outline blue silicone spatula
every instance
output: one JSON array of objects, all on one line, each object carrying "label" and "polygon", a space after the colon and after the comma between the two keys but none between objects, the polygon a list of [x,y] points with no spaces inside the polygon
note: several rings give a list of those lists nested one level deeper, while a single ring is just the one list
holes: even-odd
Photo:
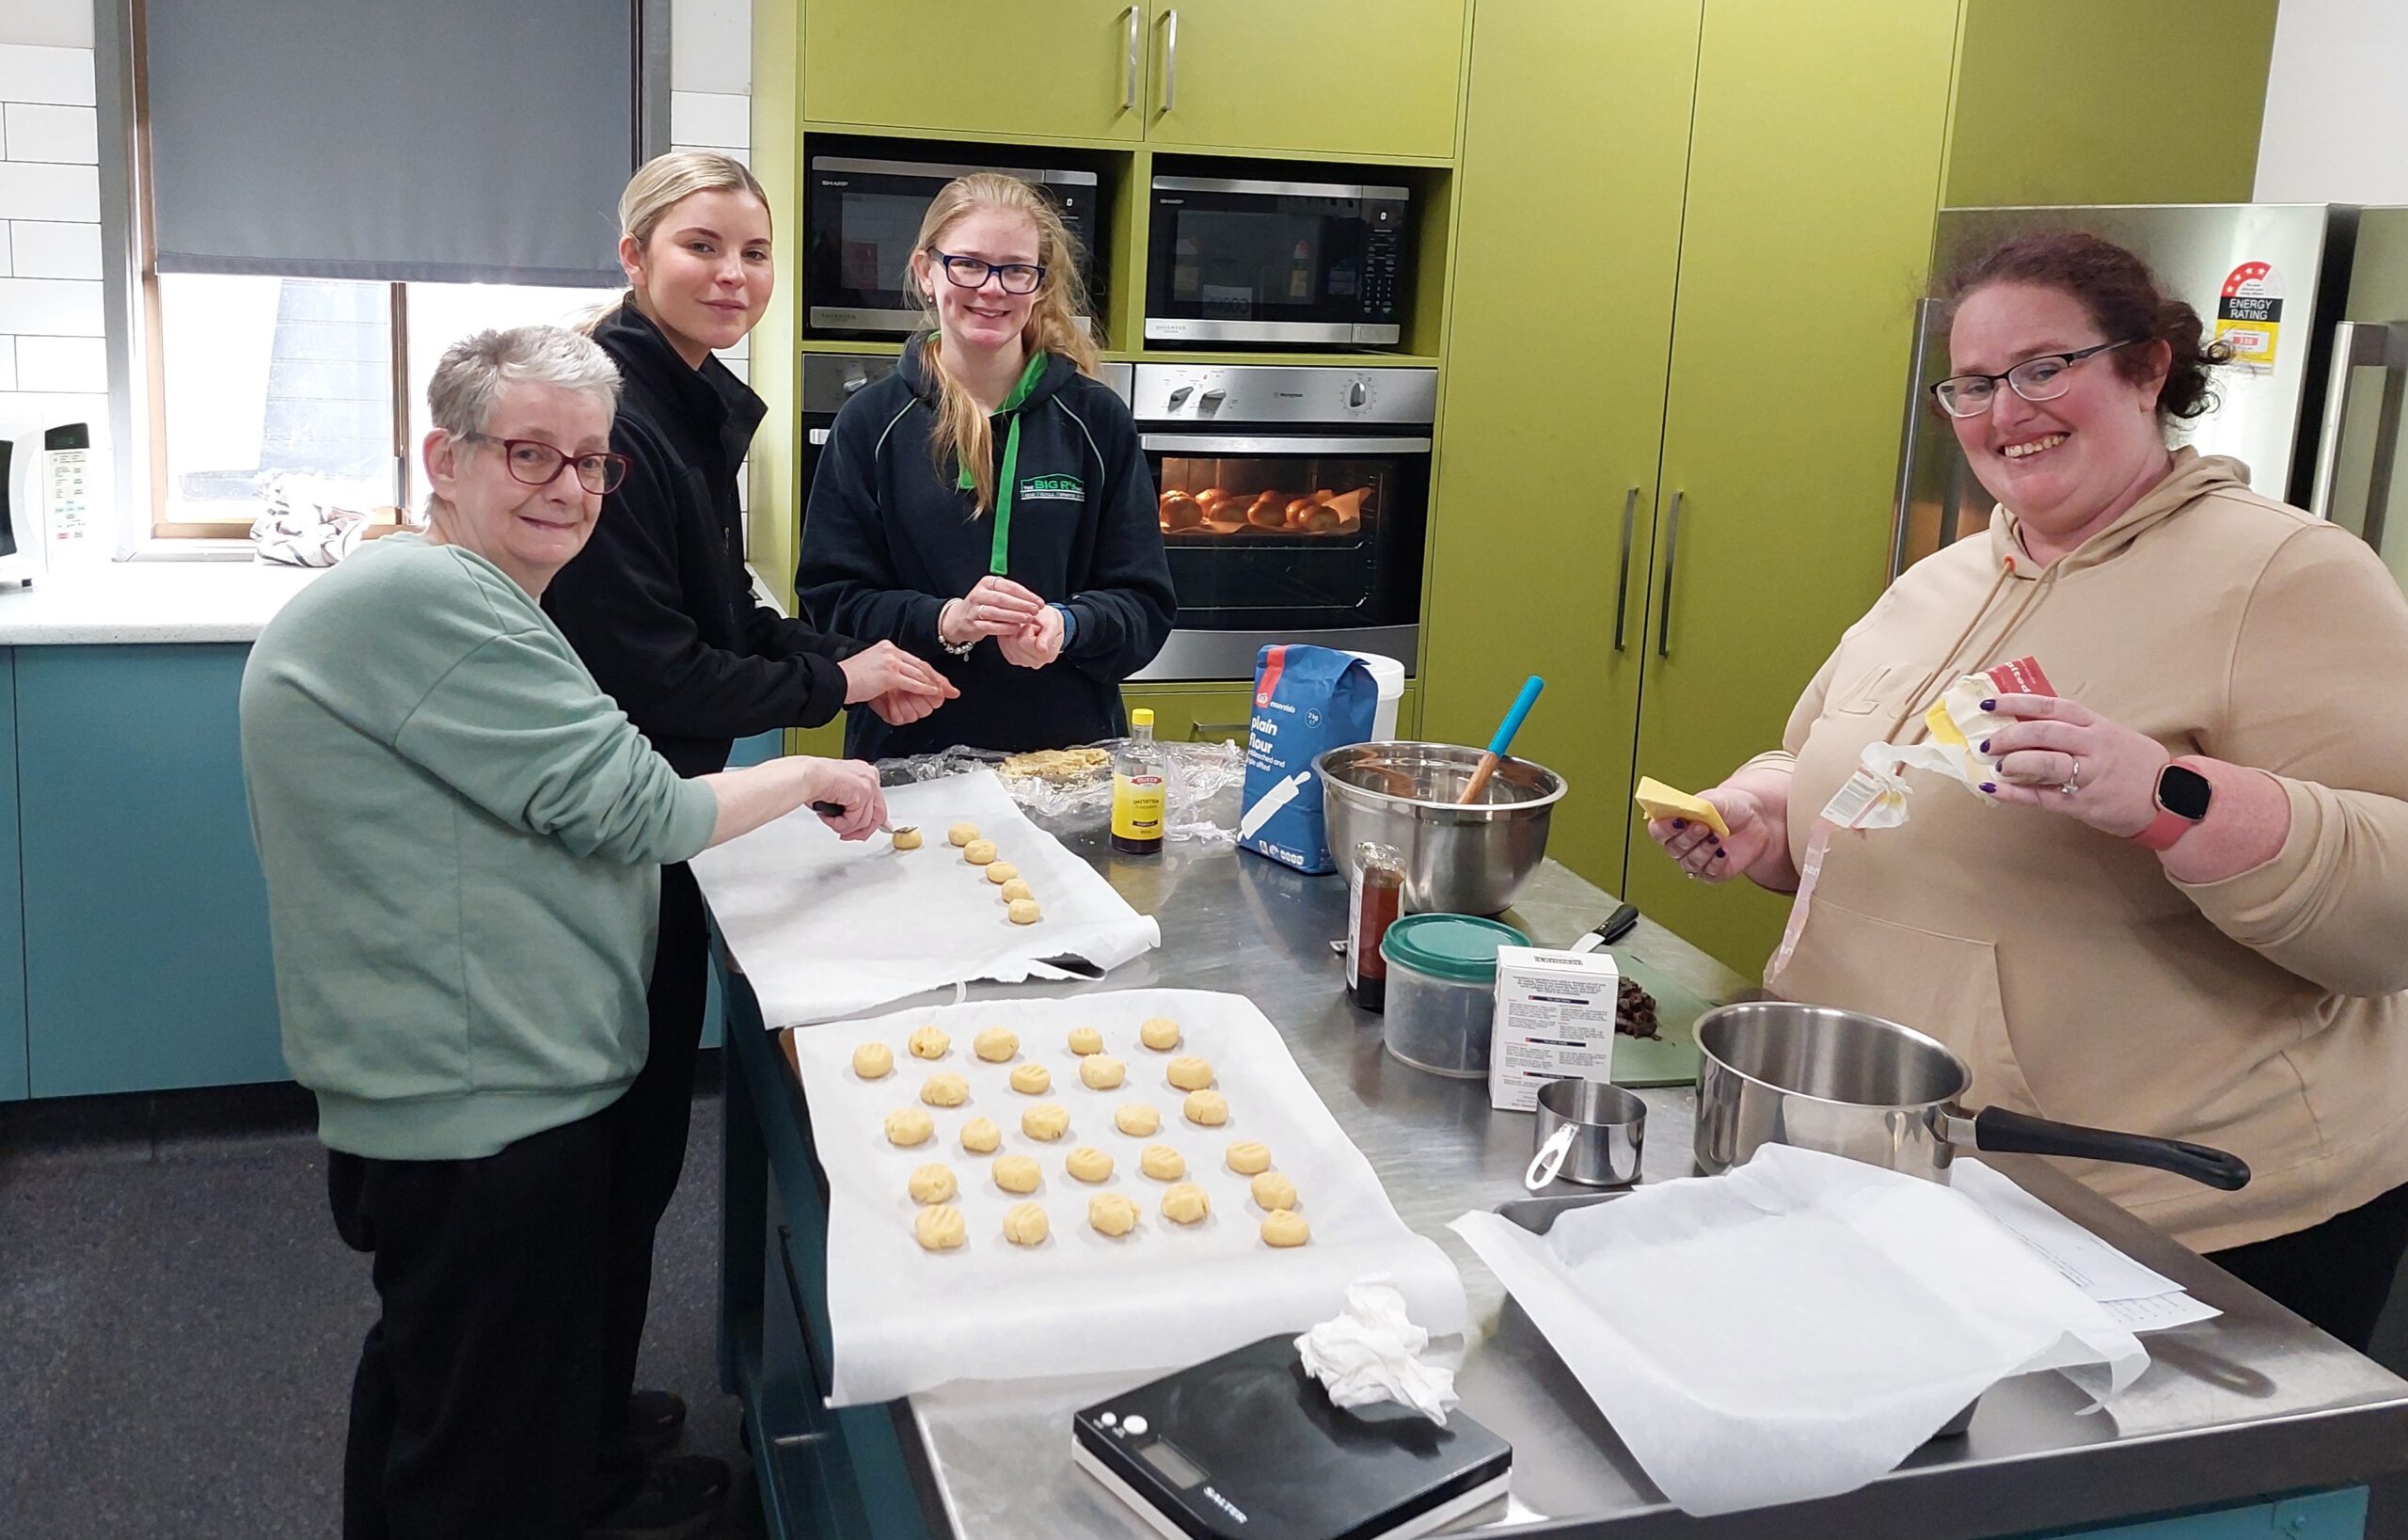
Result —
[{"label": "blue silicone spatula", "polygon": [[1459,805],[1467,805],[1479,802],[1502,756],[1508,753],[1512,742],[1544,687],[1543,677],[1532,675],[1525,683],[1484,754],[1459,801]]}]

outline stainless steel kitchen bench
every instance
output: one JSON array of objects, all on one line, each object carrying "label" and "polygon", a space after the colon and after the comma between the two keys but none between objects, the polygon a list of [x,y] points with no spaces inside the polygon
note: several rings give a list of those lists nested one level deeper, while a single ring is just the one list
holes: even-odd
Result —
[{"label": "stainless steel kitchen bench", "polygon": [[[1097,829],[1063,834],[1135,907],[1159,918],[1164,946],[1093,985],[977,987],[972,996],[1158,986],[1222,990],[1249,995],[1279,1027],[1306,1076],[1376,1168],[1405,1222],[1440,1242],[1462,1268],[1477,1332],[1457,1381],[1465,1408],[1513,1443],[1513,1532],[1629,1540],[1909,1535],[1927,1540],[2114,1532],[2148,1517],[2132,1540],[2339,1540],[2363,1533],[2368,1480],[2408,1467],[2408,1385],[2035,1160],[1998,1161],[2031,1191],[2224,1311],[2222,1317],[2148,1338],[2153,1365],[2111,1413],[2079,1416],[2086,1399],[2057,1374],[2021,1376],[1986,1394],[1968,1435],[1929,1444],[1889,1476],[1848,1497],[1702,1521],[1669,1506],[1525,1314],[1444,1224],[1518,1197],[1532,1141],[1529,1115],[1493,1112],[1484,1082],[1446,1080],[1409,1069],[1383,1054],[1377,1018],[1352,1007],[1328,944],[1345,930],[1343,881],[1305,877],[1251,856],[1180,847],[1140,862],[1112,855]],[[1151,1532],[1069,1461],[1069,1413],[1137,1378],[945,1388],[882,1406],[829,1411],[824,1183],[813,1154],[806,1105],[783,1038],[764,1033],[752,991],[721,961],[727,1017],[721,1343],[723,1386],[740,1396],[772,1535],[986,1540],[1131,1540]],[[1509,918],[1543,945],[1565,945],[1613,909],[1611,897],[1549,861]],[[1660,985],[1711,1001],[1743,994],[1747,982],[1649,921],[1616,949]],[[1645,1179],[1689,1175],[1689,1092],[1650,1090]]]}]

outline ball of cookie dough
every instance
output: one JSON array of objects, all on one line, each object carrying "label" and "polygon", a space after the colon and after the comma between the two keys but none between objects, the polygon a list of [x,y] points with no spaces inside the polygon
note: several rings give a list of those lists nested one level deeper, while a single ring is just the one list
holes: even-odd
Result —
[{"label": "ball of cookie dough", "polygon": [[964,847],[964,859],[968,864],[984,866],[993,862],[997,857],[997,849],[993,841],[981,838],[973,840]]},{"label": "ball of cookie dough", "polygon": [[957,1072],[946,1072],[928,1076],[920,1092],[920,1098],[927,1106],[953,1107],[961,1105],[968,1098],[968,1085],[965,1077]]},{"label": "ball of cookie dough", "polygon": [[1024,926],[1038,923],[1042,917],[1040,908],[1034,898],[1024,897],[1011,900],[1007,908],[1007,916],[1011,924]]},{"label": "ball of cookie dough", "polygon": [[1172,1059],[1164,1072],[1169,1084],[1182,1090],[1198,1090],[1212,1086],[1215,1077],[1210,1061],[1196,1056],[1186,1056]]},{"label": "ball of cookie dough", "polygon": [[1186,1164],[1180,1152],[1171,1146],[1157,1144],[1148,1146],[1141,1151],[1140,1168],[1145,1177],[1166,1182],[1176,1182],[1185,1175]]},{"label": "ball of cookie dough", "polygon": [[965,1124],[960,1133],[960,1143],[965,1151],[974,1153],[990,1153],[1000,1146],[1001,1137],[999,1129],[992,1120],[985,1118],[977,1118]]},{"label": "ball of cookie dough", "polygon": [[931,1136],[934,1125],[932,1116],[921,1108],[904,1108],[889,1113],[884,1120],[884,1132],[890,1142],[895,1146],[909,1148],[924,1143]]},{"label": "ball of cookie dough", "polygon": [[907,1048],[912,1056],[926,1060],[939,1059],[948,1051],[950,1043],[949,1035],[930,1024],[914,1030],[907,1040]]},{"label": "ball of cookie dough", "polygon": [[1140,1039],[1145,1047],[1159,1051],[1166,1051],[1178,1045],[1180,1038],[1180,1030],[1175,1022],[1167,1018],[1157,1017],[1148,1020],[1141,1024]]},{"label": "ball of cookie dough", "polygon": [[1018,879],[1017,867],[1007,862],[997,860],[987,865],[986,875],[990,883],[1000,886],[1006,885]]},{"label": "ball of cookie dough", "polygon": [[909,850],[920,849],[924,842],[923,834],[916,828],[901,828],[895,831],[892,837],[893,848],[898,850]]},{"label": "ball of cookie dough", "polygon": [[1103,1040],[1100,1030],[1092,1026],[1081,1026],[1070,1030],[1068,1040],[1068,1045],[1070,1052],[1079,1056],[1087,1056],[1099,1054],[1102,1051]]},{"label": "ball of cookie dough", "polygon": [[1125,1135],[1137,1137],[1150,1136],[1158,1131],[1161,1119],[1158,1111],[1149,1104],[1133,1103],[1124,1104],[1116,1111],[1114,1121],[1117,1128]]},{"label": "ball of cookie dough", "polygon": [[1125,1073],[1125,1066],[1119,1059],[1106,1055],[1097,1054],[1081,1059],[1080,1073],[1083,1083],[1090,1088],[1108,1089],[1121,1086]]},{"label": "ball of cookie dough", "polygon": [[883,1043],[871,1042],[859,1045],[852,1055],[851,1065],[856,1074],[864,1079],[879,1079],[891,1072],[894,1061],[891,1050]]},{"label": "ball of cookie dough", "polygon": [[979,830],[974,822],[960,821],[953,824],[948,832],[948,838],[952,846],[965,848],[979,837]]},{"label": "ball of cookie dough", "polygon": [[1033,890],[1025,880],[1014,877],[1003,884],[1001,897],[1007,902],[1034,898]]},{"label": "ball of cookie dough", "polygon": [[1040,1181],[1041,1171],[1035,1158],[1020,1155],[1005,1155],[997,1158],[991,1165],[991,1175],[997,1186],[1006,1191],[1023,1194],[1034,1191]]},{"label": "ball of cookie dough", "polygon": [[1271,1156],[1267,1146],[1259,1141],[1242,1141],[1233,1142],[1227,1151],[1226,1161],[1229,1169],[1240,1174],[1251,1176],[1269,1170]]},{"label": "ball of cookie dough", "polygon": [[1161,1207],[1164,1217],[1175,1223],[1189,1225],[1201,1221],[1209,1213],[1209,1199],[1202,1186],[1190,1183],[1180,1183],[1169,1188],[1164,1194]]},{"label": "ball of cookie dough", "polygon": [[1306,1220],[1292,1210],[1274,1210],[1265,1215],[1259,1227],[1260,1237],[1270,1246],[1281,1248],[1296,1247],[1306,1245],[1309,1238],[1309,1229]]},{"label": "ball of cookie dough", "polygon": [[963,1243],[966,1230],[964,1219],[959,1210],[949,1203],[921,1208],[915,1219],[915,1231],[918,1242],[926,1250],[958,1249]]},{"label": "ball of cookie dough", "polygon": [[1070,1176],[1080,1181],[1091,1183],[1101,1183],[1110,1177],[1114,1164],[1112,1157],[1102,1151],[1090,1147],[1080,1147],[1071,1151],[1066,1161],[1066,1169]]},{"label": "ball of cookie dough", "polygon": [[1050,1222],[1044,1209],[1036,1202],[1016,1204],[1007,1212],[1004,1223],[1004,1232],[1007,1241],[1017,1246],[1031,1246],[1043,1243],[1050,1231]]},{"label": "ball of cookie dough", "polygon": [[929,1163],[915,1168],[910,1176],[908,1184],[911,1197],[918,1203],[932,1204],[949,1201],[957,1195],[958,1184],[955,1175],[948,1167],[941,1163]]},{"label": "ball of cookie dough", "polygon": [[1182,1107],[1183,1115],[1188,1120],[1200,1126],[1220,1126],[1227,1122],[1228,1115],[1228,1103],[1220,1092],[1210,1090],[1197,1090],[1186,1096]]},{"label": "ball of cookie dough", "polygon": [[1017,1034],[1009,1029],[998,1026],[985,1029],[978,1033],[974,1041],[974,1051],[980,1059],[990,1062],[1004,1062],[1012,1057],[1019,1050],[1020,1040]]},{"label": "ball of cookie dough", "polygon": [[1097,1232],[1115,1237],[1126,1235],[1134,1228],[1138,1215],[1137,1207],[1133,1200],[1118,1193],[1103,1193],[1091,1198],[1088,1208],[1088,1222]]},{"label": "ball of cookie dough", "polygon": [[1042,1094],[1051,1088],[1051,1072],[1043,1064],[1024,1063],[1014,1068],[1009,1078],[1010,1087],[1016,1091],[1030,1095]]},{"label": "ball of cookie dough", "polygon": [[1286,1175],[1274,1171],[1265,1171],[1255,1176],[1250,1184],[1250,1192],[1255,1202],[1265,1211],[1292,1210],[1298,1205],[1298,1195],[1293,1183]]},{"label": "ball of cookie dough", "polygon": [[1062,1137],[1067,1132],[1069,1120],[1067,1111],[1058,1104],[1047,1103],[1030,1107],[1022,1117],[1022,1132],[1030,1137],[1049,1142]]}]

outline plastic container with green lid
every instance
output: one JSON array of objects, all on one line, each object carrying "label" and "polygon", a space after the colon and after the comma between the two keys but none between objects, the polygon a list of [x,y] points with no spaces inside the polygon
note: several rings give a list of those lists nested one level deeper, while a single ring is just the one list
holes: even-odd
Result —
[{"label": "plastic container with green lid", "polygon": [[1413,1067],[1452,1078],[1485,1077],[1490,1064],[1497,948],[1531,945],[1526,934],[1501,922],[1474,916],[1431,913],[1407,916],[1390,926],[1379,947],[1389,970],[1384,1028],[1385,1046],[1392,1056]]}]

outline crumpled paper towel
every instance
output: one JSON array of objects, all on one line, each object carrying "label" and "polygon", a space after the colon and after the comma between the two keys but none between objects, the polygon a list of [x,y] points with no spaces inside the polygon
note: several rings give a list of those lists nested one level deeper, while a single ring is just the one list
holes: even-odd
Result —
[{"label": "crumpled paper towel", "polygon": [[1349,1286],[1341,1312],[1294,1339],[1305,1371],[1323,1384],[1334,1406],[1350,1407],[1386,1402],[1400,1403],[1444,1427],[1448,1410],[1456,1405],[1453,1371],[1425,1363],[1418,1357],[1428,1344],[1429,1333],[1409,1319],[1402,1294],[1389,1283],[1373,1278]]},{"label": "crumpled paper towel", "polygon": [[363,540],[372,516],[366,512],[339,505],[340,489],[317,477],[280,474],[270,481],[264,495],[265,509],[255,520],[248,534],[259,561],[299,567],[330,567],[353,552]]}]

